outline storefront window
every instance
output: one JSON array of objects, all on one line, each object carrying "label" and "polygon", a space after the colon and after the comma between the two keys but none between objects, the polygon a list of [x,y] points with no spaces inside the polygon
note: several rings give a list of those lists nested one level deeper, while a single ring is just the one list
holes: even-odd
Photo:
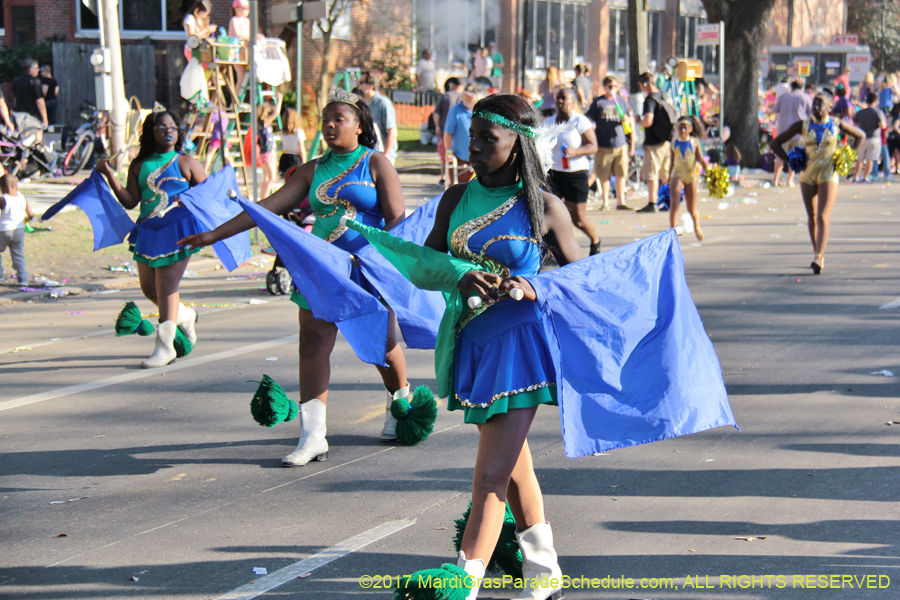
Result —
[{"label": "storefront window", "polygon": [[533,4],[533,12],[528,16],[525,33],[526,39],[526,69],[544,69],[551,65],[568,70],[573,69],[575,65],[584,62],[587,37],[587,22],[586,7],[583,3],[536,0]]}]

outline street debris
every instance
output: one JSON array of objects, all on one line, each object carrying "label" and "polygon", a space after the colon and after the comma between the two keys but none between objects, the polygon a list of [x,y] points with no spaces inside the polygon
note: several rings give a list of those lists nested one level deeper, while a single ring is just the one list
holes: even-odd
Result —
[{"label": "street debris", "polygon": [[747,536],[745,537],[738,537],[734,538],[735,540],[744,541],[749,541],[747,542],[758,540],[763,540],[767,539],[767,536]]},{"label": "street debris", "polygon": [[68,537],[67,534],[63,533],[61,533],[54,537],[59,538]]},{"label": "street debris", "polygon": [[874,372],[870,372],[871,375],[881,375],[887,377],[892,377],[894,376],[893,372],[886,369],[882,369],[884,370]]},{"label": "street debris", "polygon": [[254,566],[253,571],[255,575],[266,575],[267,573],[267,569],[265,568],[259,567],[255,567]]},{"label": "street debris", "polygon": [[85,312],[85,310],[80,310],[82,311],[76,311],[64,313],[67,315],[75,315],[84,314]]},{"label": "street debris", "polygon": [[31,350],[31,347],[17,347],[12,349],[7,352],[9,353],[17,353],[21,351],[30,350]]},{"label": "street debris", "polygon": [[252,305],[256,305],[265,304],[269,301],[254,298],[250,298],[246,299],[236,299],[234,303],[243,303]]},{"label": "street debris", "polygon": [[269,361],[276,361],[279,359],[276,357],[268,357],[264,360]]}]

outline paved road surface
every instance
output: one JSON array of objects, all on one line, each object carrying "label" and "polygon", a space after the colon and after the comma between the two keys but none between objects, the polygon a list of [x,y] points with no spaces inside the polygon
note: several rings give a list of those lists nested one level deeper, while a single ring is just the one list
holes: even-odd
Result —
[{"label": "paved road surface", "polygon": [[[362,575],[398,575],[452,560],[453,522],[467,507],[477,433],[456,414],[441,410],[435,432],[425,444],[414,448],[380,444],[384,394],[374,368],[359,362],[342,338],[334,351],[329,414],[330,461],[298,469],[282,469],[279,460],[297,443],[297,422],[266,429],[254,424],[247,408],[258,377],[267,372],[297,398],[296,308],[260,289],[263,280],[235,279],[218,270],[184,282],[184,300],[203,305],[195,353],[162,370],[142,371],[138,364],[152,349],[152,338],[114,337],[111,326],[123,300],[151,309],[135,290],[3,306],[0,327],[0,594],[4,598],[251,598],[258,592],[233,592],[255,581],[262,598],[388,598],[387,593],[359,587]],[[691,291],[719,355],[740,432],[726,428],[580,460],[564,459],[557,415],[550,407],[540,411],[529,438],[564,573],[576,577],[673,578],[679,589],[571,589],[567,598],[837,599],[900,597],[898,494],[900,451],[900,413],[897,378],[870,374],[887,369],[900,377],[898,353],[900,206],[895,187],[842,186],[824,275],[810,275],[811,254],[797,190],[761,192],[755,204],[702,203],[707,242],[682,237]],[[663,230],[667,216],[599,214],[605,249]],[[793,589],[806,574],[876,576],[868,582],[890,588],[838,589]],[[432,352],[408,350],[411,383],[433,384]],[[785,588],[760,589],[760,576],[787,575]],[[756,589],[735,587],[725,576],[756,575]],[[483,591],[481,598],[513,598],[514,589]],[[254,567],[267,568],[269,577],[254,575]]]}]

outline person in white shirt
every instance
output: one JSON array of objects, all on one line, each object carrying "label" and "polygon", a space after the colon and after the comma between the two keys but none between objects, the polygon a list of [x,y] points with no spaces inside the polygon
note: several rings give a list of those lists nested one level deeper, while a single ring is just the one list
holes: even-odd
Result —
[{"label": "person in white shirt", "polygon": [[436,90],[436,67],[432,59],[431,50],[425,49],[415,67],[416,71],[417,88],[419,91],[432,92]]},{"label": "person in white shirt", "polygon": [[550,128],[563,125],[564,129],[557,134],[553,151],[553,165],[549,173],[549,182],[553,193],[563,200],[569,212],[574,226],[584,232],[590,240],[589,255],[600,253],[601,240],[586,215],[586,204],[589,192],[588,180],[590,165],[589,157],[594,155],[598,149],[596,135],[591,121],[577,110],[579,103],[575,91],[571,88],[563,88],[558,91],[556,98],[556,114],[545,119],[544,126]]},{"label": "person in white shirt", "polygon": [[483,67],[484,71],[481,76],[490,77],[492,73],[493,69],[493,61],[491,57],[487,48],[481,48],[481,55],[483,62]]},{"label": "person in white shirt", "polygon": [[[18,285],[26,285],[28,277],[24,255],[24,229],[26,216],[30,220],[34,215],[27,200],[18,191],[18,179],[13,175],[8,174],[0,177],[0,232],[0,255],[8,247],[11,255],[13,268],[16,272]],[[4,279],[2,261],[0,261],[0,282]]]}]

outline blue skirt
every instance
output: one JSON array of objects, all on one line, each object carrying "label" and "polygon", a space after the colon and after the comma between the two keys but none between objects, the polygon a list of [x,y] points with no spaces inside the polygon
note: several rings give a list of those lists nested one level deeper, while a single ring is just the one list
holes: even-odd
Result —
[{"label": "blue skirt", "polygon": [[154,268],[167,266],[184,259],[199,251],[199,248],[183,248],[177,245],[178,240],[189,235],[200,233],[204,231],[196,219],[186,207],[178,206],[167,213],[162,217],[156,217],[137,222],[128,239],[135,261],[148,265]]},{"label": "blue skirt", "polygon": [[485,423],[492,415],[505,413],[511,409],[532,407],[541,404],[556,404],[556,374],[550,349],[536,303],[528,301],[517,301],[506,299],[497,303],[470,321],[457,336],[455,355],[454,392],[448,403],[449,410],[464,409],[466,423]]}]

